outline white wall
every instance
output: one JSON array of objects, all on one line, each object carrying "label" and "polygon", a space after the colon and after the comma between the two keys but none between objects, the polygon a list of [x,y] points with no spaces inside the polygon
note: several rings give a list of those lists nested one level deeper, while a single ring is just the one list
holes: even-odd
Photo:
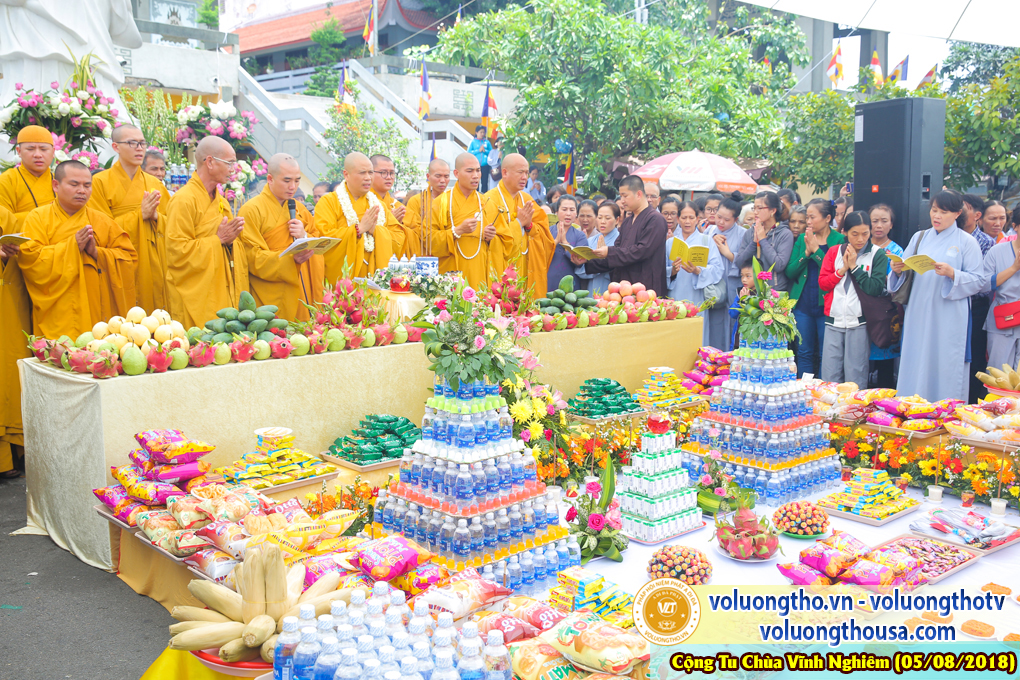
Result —
[{"label": "white wall", "polygon": [[[430,88],[431,92],[430,109],[432,117],[480,118],[485,95],[485,82],[467,84],[439,79],[430,75]],[[377,74],[378,78],[390,89],[416,110],[421,92],[420,76]],[[491,91],[497,106],[497,118],[507,117],[512,110],[517,92],[514,88],[492,87]]]},{"label": "white wall", "polygon": [[[125,74],[138,79],[151,79],[158,82],[163,88],[187,90],[208,93],[216,92],[219,87],[231,87],[235,93],[238,89],[238,70],[240,63],[240,55],[160,44],[144,43],[141,48],[130,50],[129,63],[125,68]],[[214,77],[219,79],[218,85],[213,82]]]}]

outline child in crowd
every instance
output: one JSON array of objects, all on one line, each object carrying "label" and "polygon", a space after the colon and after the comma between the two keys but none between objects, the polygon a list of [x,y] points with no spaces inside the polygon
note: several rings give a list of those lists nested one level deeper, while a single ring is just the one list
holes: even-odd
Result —
[{"label": "child in crowd", "polygon": [[[735,296],[729,308],[729,316],[736,321],[742,308],[742,300],[749,294],[751,289],[754,285],[754,275],[752,265],[746,265],[740,269],[740,278],[742,287]],[[739,345],[739,329],[738,324],[734,320],[733,326],[733,330],[730,349],[737,349]]]}]

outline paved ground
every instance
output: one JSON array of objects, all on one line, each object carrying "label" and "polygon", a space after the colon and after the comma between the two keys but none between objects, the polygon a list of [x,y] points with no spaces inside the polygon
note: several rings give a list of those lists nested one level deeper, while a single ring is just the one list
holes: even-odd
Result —
[{"label": "paved ground", "polygon": [[162,606],[149,598],[137,595],[115,575],[90,567],[57,546],[47,537],[8,535],[25,525],[26,487],[24,478],[11,481],[0,480],[0,680],[46,679],[101,680],[137,680],[164,649],[169,638],[167,627],[173,620]]}]

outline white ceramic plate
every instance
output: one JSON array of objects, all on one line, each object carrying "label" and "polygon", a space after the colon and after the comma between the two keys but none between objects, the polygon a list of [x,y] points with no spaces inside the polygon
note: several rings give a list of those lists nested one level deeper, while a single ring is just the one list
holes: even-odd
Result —
[{"label": "white ceramic plate", "polygon": [[764,559],[753,557],[749,559],[740,559],[733,556],[717,544],[715,546],[716,552],[726,558],[742,564],[764,564],[773,562],[777,560],[780,554],[778,550],[770,558]]}]

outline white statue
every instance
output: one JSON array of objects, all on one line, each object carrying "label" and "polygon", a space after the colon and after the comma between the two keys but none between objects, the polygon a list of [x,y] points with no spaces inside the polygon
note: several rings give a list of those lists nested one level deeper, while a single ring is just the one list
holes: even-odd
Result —
[{"label": "white statue", "polygon": [[24,87],[44,91],[55,81],[63,88],[73,73],[72,54],[79,59],[90,53],[94,54],[92,64],[97,70],[95,86],[120,103],[117,91],[124,83],[124,74],[113,45],[136,49],[143,44],[132,13],[131,0],[0,0],[0,108],[15,100],[15,83],[22,83]]}]

